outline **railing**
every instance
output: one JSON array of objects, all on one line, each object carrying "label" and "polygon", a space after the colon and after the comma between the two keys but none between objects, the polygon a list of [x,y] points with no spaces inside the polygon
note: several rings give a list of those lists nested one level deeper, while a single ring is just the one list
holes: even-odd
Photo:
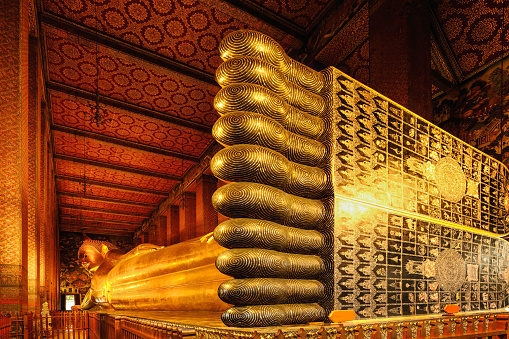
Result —
[{"label": "railing", "polygon": [[104,339],[220,339],[427,339],[431,338],[442,339],[507,338],[509,313],[489,314],[403,318],[396,319],[355,321],[342,324],[323,324],[323,326],[310,326],[295,332],[295,327],[286,327],[278,330],[268,329],[264,333],[246,329],[239,331],[226,328],[203,328],[198,325],[194,328],[182,328],[177,325],[122,316],[84,312],[65,312],[55,311],[48,315],[35,317],[31,314],[7,315],[0,315],[0,339],[14,338],[37,339],[41,338]]}]

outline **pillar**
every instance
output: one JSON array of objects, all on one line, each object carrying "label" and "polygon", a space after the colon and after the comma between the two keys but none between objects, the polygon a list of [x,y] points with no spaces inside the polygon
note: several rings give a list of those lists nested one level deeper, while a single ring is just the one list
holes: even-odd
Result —
[{"label": "pillar", "polygon": [[373,10],[369,18],[369,86],[389,98],[406,107],[415,113],[430,121],[432,120],[431,90],[430,13],[425,0],[384,0],[377,9],[378,0],[370,0],[370,6]]},{"label": "pillar", "polygon": [[197,183],[196,192],[196,236],[203,235],[213,231],[217,225],[218,221],[218,214],[213,207],[211,198],[217,187],[217,180],[215,177],[207,175],[202,175]]},{"label": "pillar", "polygon": [[158,240],[157,239],[157,226],[155,225],[150,225],[149,229],[147,230],[148,238],[148,242],[152,244],[157,244]]},{"label": "pillar", "polygon": [[28,241],[28,310],[32,312],[38,312],[40,308],[39,295],[38,291],[39,285],[39,266],[40,268],[38,247],[39,247],[37,208],[37,173],[38,169],[37,162],[37,155],[39,150],[38,133],[38,128],[37,124],[39,120],[40,110],[40,94],[38,90],[39,58],[38,52],[39,48],[37,38],[30,35],[29,46],[29,98],[28,139]]},{"label": "pillar", "polygon": [[26,311],[28,302],[27,264],[28,230],[28,114],[28,80],[29,4],[28,0],[0,1],[0,30],[2,37],[0,41],[0,75],[0,120],[0,148],[2,152],[2,158],[0,162],[0,184],[2,188],[2,199],[0,199],[0,263],[0,312]]},{"label": "pillar", "polygon": [[196,194],[193,192],[183,192],[181,199],[179,216],[180,220],[179,224],[180,242],[191,239],[196,237]]},{"label": "pillar", "polygon": [[168,224],[167,233],[167,244],[169,245],[178,243],[180,240],[180,219],[179,215],[180,213],[180,209],[178,205],[171,205],[168,212],[167,220]]},{"label": "pillar", "polygon": [[165,216],[160,216],[158,220],[156,233],[157,235],[156,239],[157,243],[156,244],[160,246],[167,246],[167,217]]}]

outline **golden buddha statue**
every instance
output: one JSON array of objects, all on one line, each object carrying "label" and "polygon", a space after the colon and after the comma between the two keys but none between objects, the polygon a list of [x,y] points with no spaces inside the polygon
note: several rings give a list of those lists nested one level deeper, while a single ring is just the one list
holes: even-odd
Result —
[{"label": "golden buddha statue", "polygon": [[[81,265],[93,274],[91,281],[91,286],[81,304],[81,309],[89,309],[97,305],[102,308],[152,310],[194,310],[199,303],[201,310],[218,311],[225,310],[229,305],[220,300],[217,294],[217,289],[220,284],[230,278],[216,270],[214,262],[218,254],[226,250],[215,242],[211,234],[202,237],[190,240],[168,247],[159,246],[151,244],[142,244],[127,253],[110,243],[86,238],[78,251],[79,260]],[[201,303],[189,302],[189,292],[194,292],[196,288],[201,289],[194,298]],[[155,288],[159,293],[153,293]]]}]

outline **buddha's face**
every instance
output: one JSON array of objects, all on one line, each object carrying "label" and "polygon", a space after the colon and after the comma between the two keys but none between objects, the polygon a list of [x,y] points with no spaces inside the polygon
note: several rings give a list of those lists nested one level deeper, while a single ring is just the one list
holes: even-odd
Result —
[{"label": "buddha's face", "polygon": [[104,260],[104,256],[92,246],[83,246],[80,250],[78,255],[80,264],[86,269],[91,272],[94,272]]}]

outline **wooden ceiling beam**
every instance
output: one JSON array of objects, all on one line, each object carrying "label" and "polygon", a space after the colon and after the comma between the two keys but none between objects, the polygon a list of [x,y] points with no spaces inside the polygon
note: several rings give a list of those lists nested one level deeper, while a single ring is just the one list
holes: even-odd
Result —
[{"label": "wooden ceiling beam", "polygon": [[123,101],[100,95],[98,97],[95,93],[57,82],[47,80],[46,85],[47,89],[56,91],[88,100],[94,101],[97,99],[100,103],[142,115],[146,117],[153,118],[173,124],[208,133],[211,133],[211,127],[203,124],[198,123],[146,108],[142,107]]},{"label": "wooden ceiling beam", "polygon": [[132,233],[135,231],[127,229],[111,228],[103,227],[99,228],[91,226],[86,226],[75,224],[69,224],[65,223],[59,225],[59,231],[76,232],[84,232],[90,234],[113,235],[117,236],[121,233],[122,235],[126,233]]},{"label": "wooden ceiling beam", "polygon": [[100,167],[121,171],[142,175],[161,178],[164,179],[178,181],[182,181],[181,177],[162,173],[145,170],[133,168],[125,166],[106,163],[98,161],[71,156],[56,153],[52,156],[56,159],[64,160],[79,163]]},{"label": "wooden ceiling beam", "polygon": [[[116,189],[124,191],[130,191],[140,193],[145,193],[155,195],[164,196],[168,196],[168,192],[159,191],[150,189],[139,188],[130,186],[116,184],[95,180],[90,179],[86,179],[86,183],[92,185],[110,188]],[[57,173],[56,177],[57,181],[59,179],[64,180],[83,183],[85,178],[81,177],[75,177],[63,175],[58,175]]]},{"label": "wooden ceiling beam", "polygon": [[122,52],[132,56],[181,74],[191,77],[200,81],[212,84],[217,85],[214,75],[176,61],[135,45],[131,44],[106,34],[48,12],[43,12],[39,14],[39,18],[42,23],[61,29],[71,34],[76,35],[97,43]]},{"label": "wooden ceiling beam", "polygon": [[[84,224],[88,221],[99,222],[113,224],[117,224],[136,225],[140,225],[140,223],[138,222],[133,222],[121,220],[117,220],[100,218],[94,218],[84,217],[81,219]],[[73,215],[62,214],[58,217],[60,217],[60,219],[67,218],[75,219],[79,216]]]},{"label": "wooden ceiling beam", "polygon": [[267,23],[296,38],[302,41],[306,41],[307,37],[306,34],[306,30],[297,25],[292,21],[282,17],[263,6],[258,3],[259,2],[248,0],[224,0],[234,6]]},{"label": "wooden ceiling beam", "polygon": [[57,195],[60,196],[66,196],[80,198],[85,198],[89,200],[100,201],[116,203],[130,205],[155,208],[159,205],[149,203],[145,203],[127,200],[119,199],[94,196],[89,195],[85,196],[81,194],[75,193],[65,192],[61,191],[57,191]]},{"label": "wooden ceiling beam", "polygon": [[80,210],[97,212],[110,214],[127,216],[131,216],[148,218],[149,216],[150,215],[146,215],[137,213],[120,211],[107,209],[84,206],[68,204],[59,204],[59,208],[79,209]]},{"label": "wooden ceiling beam", "polygon": [[84,130],[66,126],[60,125],[52,124],[51,129],[57,131],[82,137],[86,138],[91,139],[102,141],[113,144],[123,147],[127,147],[143,151],[165,156],[172,157],[197,163],[200,160],[196,157],[181,153],[143,144],[101,134]]}]

